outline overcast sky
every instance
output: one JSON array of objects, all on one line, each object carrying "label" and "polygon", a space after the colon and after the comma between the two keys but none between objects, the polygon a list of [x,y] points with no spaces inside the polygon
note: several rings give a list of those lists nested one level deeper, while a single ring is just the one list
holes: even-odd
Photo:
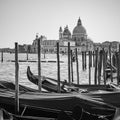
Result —
[{"label": "overcast sky", "polygon": [[49,39],[55,39],[55,40],[59,39],[59,29],[60,25],[63,29],[67,25],[72,34],[74,28],[77,24],[78,18],[80,17],[82,21],[82,25],[86,28],[87,34],[94,42],[115,41],[119,41],[120,43],[120,0],[0,0],[0,48],[8,47],[13,48],[15,42],[18,42],[18,44],[32,44],[32,43],[35,38],[36,33],[39,33],[39,35],[44,35]]}]

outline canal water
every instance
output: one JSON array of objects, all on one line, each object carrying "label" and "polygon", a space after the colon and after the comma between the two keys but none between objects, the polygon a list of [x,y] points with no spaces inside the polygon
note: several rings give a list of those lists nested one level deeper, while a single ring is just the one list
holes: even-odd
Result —
[{"label": "canal water", "polygon": [[[3,63],[0,62],[0,80],[9,81],[15,82],[15,63],[10,61],[15,59],[15,57],[13,53],[12,54],[8,53],[4,53],[3,58]],[[28,86],[34,88],[36,88],[36,85],[33,85],[27,78],[26,71],[27,73],[27,66],[30,66],[32,72],[37,75],[38,73],[38,62],[19,62],[19,80],[20,84]],[[41,62],[41,74],[44,76],[50,77],[56,79],[57,79],[57,62]],[[60,80],[62,81],[66,79],[67,81],[68,79],[68,60],[67,55],[61,55],[60,53]],[[82,59],[81,55],[78,56],[79,68],[79,74],[80,84],[88,84],[89,82],[89,78],[88,61],[88,57],[87,60],[87,70],[83,71],[82,68]],[[55,54],[46,54],[44,59],[44,55],[42,53],[41,58],[42,56],[41,60],[44,61],[57,61],[57,55]],[[76,62],[73,62],[73,73],[74,83],[77,83],[76,64]],[[29,54],[28,56],[29,60],[36,61],[37,61],[37,54]],[[19,60],[26,60],[28,55],[19,53],[18,58],[19,56]],[[93,83],[94,80],[94,68],[90,69],[92,70],[91,79]],[[1,59],[1,54],[0,56],[0,61]]]}]

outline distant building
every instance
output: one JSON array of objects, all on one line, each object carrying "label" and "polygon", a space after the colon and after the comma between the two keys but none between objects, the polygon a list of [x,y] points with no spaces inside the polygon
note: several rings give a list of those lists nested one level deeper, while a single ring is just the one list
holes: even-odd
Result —
[{"label": "distant building", "polygon": [[111,45],[112,51],[119,51],[119,45],[120,43],[116,41],[113,41],[112,43],[111,41]]},{"label": "distant building", "polygon": [[94,43],[94,50],[98,50],[96,49],[101,50],[102,50],[102,44],[100,43]]},{"label": "distant building", "polygon": [[3,52],[14,53],[14,49],[8,48],[2,48],[1,47],[0,52]]},{"label": "distant building", "polygon": [[119,49],[119,45],[120,43],[116,41],[111,42],[107,41],[106,41],[101,44],[103,48],[107,51],[109,51],[109,46],[111,46],[111,51],[118,51]]},{"label": "distant building", "polygon": [[[54,53],[57,41],[58,40],[46,40],[48,39],[44,36],[42,36],[41,41],[42,52],[50,53]],[[34,39],[31,47],[33,53],[37,53],[38,49],[38,35],[36,35],[35,41]]]},{"label": "distant building", "polygon": [[82,49],[80,50],[86,51],[93,50],[94,49],[93,42],[92,40],[91,42],[91,40],[87,38],[87,34],[86,30],[83,26],[80,18],[79,17],[77,24],[73,30],[73,31],[72,35],[67,25],[64,29],[64,31],[62,31],[62,27],[60,27],[59,32],[59,40],[61,41],[62,39],[62,42],[67,42],[67,41],[73,44],[73,41],[76,47]]},{"label": "distant building", "polygon": [[106,41],[101,44],[105,51],[108,51],[109,50],[110,42],[108,41]]},{"label": "distant building", "polygon": [[[80,18],[79,17],[77,24],[73,30],[73,31],[72,35],[68,27],[68,24],[64,29],[63,31],[61,26],[59,29],[59,40],[47,40],[47,39],[44,35],[41,40],[42,52],[50,53],[54,53],[56,52],[56,48],[57,42],[59,42],[60,48],[60,52],[62,52],[66,53],[68,48],[67,49],[68,43],[69,41],[70,43],[71,48],[73,51],[76,47],[77,48],[79,53],[82,51],[92,51],[94,50],[94,46],[93,41],[87,38],[87,34],[86,30],[83,26]],[[34,39],[32,45],[31,49],[32,47],[32,52],[35,52],[36,54],[37,50],[37,43],[38,35],[36,35],[35,41]]]}]

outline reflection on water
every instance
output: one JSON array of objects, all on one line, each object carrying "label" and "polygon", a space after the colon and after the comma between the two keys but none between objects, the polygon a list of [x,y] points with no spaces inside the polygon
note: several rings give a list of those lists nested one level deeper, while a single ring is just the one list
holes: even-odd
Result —
[{"label": "reflection on water", "polygon": [[[4,62],[2,63],[0,62],[0,80],[11,81],[15,82],[15,63],[13,62],[9,62],[7,61],[14,60],[14,54],[4,53]],[[26,73],[27,69],[27,66],[30,66],[31,70],[34,74],[38,74],[38,66],[37,62],[19,62],[19,79],[20,83],[26,85],[34,87],[36,86],[34,85],[28,81]],[[41,74],[45,76],[51,77],[57,79],[57,62],[42,62],[41,65]],[[60,55],[60,61],[63,61],[63,63],[60,63],[60,78],[61,80],[68,79],[68,63],[67,59],[68,59],[66,55]],[[82,71],[82,60],[81,55],[78,56],[79,66],[79,71],[80,83],[88,83],[89,80],[88,69],[86,71]],[[51,60],[57,61],[57,55],[55,54],[46,54],[45,59],[44,58],[43,54],[42,56],[42,60],[46,61]],[[76,62],[74,62],[73,65],[74,82],[76,82],[77,77],[76,72]],[[29,60],[37,60],[37,54],[29,54]],[[26,60],[26,54],[19,54],[19,60]],[[1,60],[1,54],[0,56],[0,60]],[[93,74],[92,77],[93,79]]]}]

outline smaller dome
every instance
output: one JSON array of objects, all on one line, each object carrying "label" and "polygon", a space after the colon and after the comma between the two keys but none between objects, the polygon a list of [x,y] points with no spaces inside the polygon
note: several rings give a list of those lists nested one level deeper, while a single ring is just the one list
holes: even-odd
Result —
[{"label": "smaller dome", "polygon": [[63,34],[64,35],[71,35],[71,34],[69,30],[67,25],[64,29]]}]

